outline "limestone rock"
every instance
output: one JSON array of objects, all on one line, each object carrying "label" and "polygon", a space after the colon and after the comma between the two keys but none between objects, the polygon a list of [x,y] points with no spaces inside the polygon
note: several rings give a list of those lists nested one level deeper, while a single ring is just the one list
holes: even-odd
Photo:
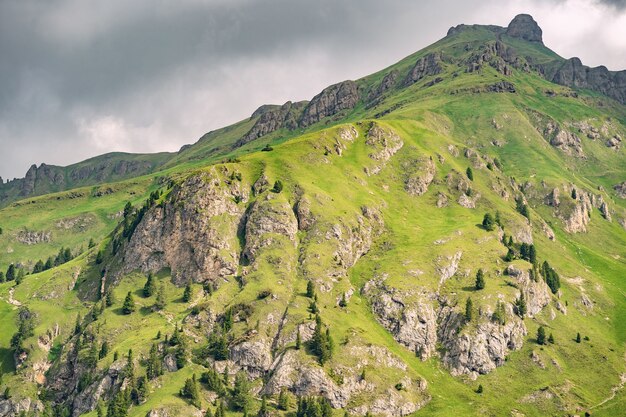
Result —
[{"label": "limestone rock", "polygon": [[166,267],[171,267],[173,281],[178,284],[183,284],[190,280],[200,282],[234,274],[239,262],[237,232],[243,217],[245,208],[243,204],[238,204],[236,200],[246,201],[249,197],[248,192],[249,186],[244,186],[238,181],[231,181],[227,172],[219,172],[219,168],[215,167],[206,172],[191,176],[173,189],[165,204],[152,207],[142,218],[130,240],[123,257],[123,273],[139,270],[156,272]]},{"label": "limestone rock", "polygon": [[537,314],[542,311],[542,309],[550,303],[551,299],[551,293],[549,288],[541,278],[536,282],[530,278],[529,272],[520,270],[516,265],[509,265],[506,270],[507,275],[514,278],[519,289],[524,295],[527,306],[527,315],[532,318]]},{"label": "limestone rock", "polygon": [[506,30],[506,34],[511,37],[518,38],[531,42],[535,42],[543,44],[542,39],[542,30],[534,19],[529,14],[518,14],[510,23]]},{"label": "limestone rock", "polygon": [[431,158],[420,158],[407,161],[402,164],[403,172],[405,173],[404,188],[410,195],[419,196],[425,193],[435,177],[435,165]]},{"label": "limestone rock", "polygon": [[18,232],[16,236],[16,240],[24,244],[29,245],[33,245],[41,243],[49,243],[51,240],[51,231],[35,231],[23,230]]},{"label": "limestone rock", "polygon": [[443,70],[443,61],[441,53],[431,53],[417,60],[415,64],[404,80],[404,85],[407,86],[416,83],[425,77],[440,74]]},{"label": "limestone rock", "polygon": [[270,193],[259,199],[253,204],[245,224],[245,246],[243,251],[243,255],[251,264],[255,259],[261,248],[269,246],[278,241],[279,236],[287,238],[291,245],[295,245],[298,228],[298,222],[292,209],[287,202],[277,197],[272,193]]},{"label": "limestone rock", "polygon": [[465,330],[459,334],[445,333],[441,337],[444,341],[446,348],[442,361],[450,368],[452,375],[468,374],[472,375],[489,373],[497,367],[503,365],[508,352],[521,348],[527,331],[523,321],[513,316],[508,318],[504,326],[488,321],[483,321],[479,323],[475,330]]},{"label": "limestone rock", "polygon": [[377,123],[373,123],[367,133],[366,145],[374,149],[368,156],[377,163],[371,168],[366,167],[365,170],[368,175],[373,175],[377,174],[381,171],[385,164],[404,144],[401,138],[392,130],[388,128],[384,128]]},{"label": "limestone rock", "polygon": [[348,110],[355,107],[359,99],[359,95],[357,85],[354,81],[345,81],[326,88],[319,94],[312,99],[305,108],[301,119],[299,123],[300,127],[306,127],[318,122],[326,117],[334,115],[344,110]]},{"label": "limestone rock", "polygon": [[235,345],[230,348],[230,359],[240,367],[252,378],[257,378],[263,376],[270,368],[272,364],[272,355],[270,349],[270,343],[260,340],[255,341],[248,341]]}]

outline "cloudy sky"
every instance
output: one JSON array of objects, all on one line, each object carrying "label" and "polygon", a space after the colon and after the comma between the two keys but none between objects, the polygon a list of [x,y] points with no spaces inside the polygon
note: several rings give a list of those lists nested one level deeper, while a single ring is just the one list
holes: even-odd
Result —
[{"label": "cloudy sky", "polygon": [[109,151],[149,152],[178,150],[183,144],[195,142],[203,133],[245,118],[261,104],[308,99],[331,83],[360,77],[379,70],[443,37],[449,27],[461,23],[496,24],[506,26],[513,16],[524,11],[533,15],[544,31],[544,42],[563,57],[579,56],[587,66],[605,65],[611,70],[626,69],[626,0],[440,0],[436,2],[405,0],[180,0],[176,1],[158,0],[0,0],[0,176],[5,178],[21,177],[32,163],[68,164]]}]

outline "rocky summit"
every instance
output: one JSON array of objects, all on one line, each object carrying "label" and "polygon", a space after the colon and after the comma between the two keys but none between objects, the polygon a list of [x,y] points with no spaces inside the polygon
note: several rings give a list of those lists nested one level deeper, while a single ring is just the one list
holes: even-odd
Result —
[{"label": "rocky summit", "polygon": [[586,67],[578,58],[564,59],[543,44],[541,28],[530,15],[518,15],[506,26],[457,25],[436,43],[372,75],[331,85],[309,100],[261,106],[247,119],[207,134],[174,154],[108,154],[67,167],[34,165],[24,177],[0,185],[0,416],[320,416],[462,416],[623,415],[626,404],[626,298],[626,72]]}]

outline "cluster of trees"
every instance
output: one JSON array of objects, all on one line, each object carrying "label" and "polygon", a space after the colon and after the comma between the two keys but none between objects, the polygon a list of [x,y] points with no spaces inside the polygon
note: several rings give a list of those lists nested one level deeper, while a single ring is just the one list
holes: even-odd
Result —
[{"label": "cluster of trees", "polygon": [[318,359],[320,364],[324,365],[327,361],[331,359],[333,353],[334,345],[332,338],[331,339],[329,328],[324,326],[320,317],[317,313],[315,319],[316,324],[313,336],[310,342],[310,350]]},{"label": "cluster of trees", "polygon": [[504,228],[500,218],[500,214],[497,210],[494,216],[491,215],[491,213],[486,213],[483,218],[482,225],[484,229],[488,231],[492,231],[495,230],[496,225],[502,227],[500,228]]},{"label": "cluster of trees", "polygon": [[15,358],[19,356],[23,353],[28,353],[23,343],[23,341],[34,334],[35,322],[35,315],[25,306],[21,306],[18,312],[16,321],[17,326],[17,330],[10,340],[10,346],[14,353]]},{"label": "cluster of trees", "polygon": [[547,285],[551,289],[552,293],[556,294],[560,287],[560,278],[557,272],[551,267],[547,261],[544,261],[541,268],[541,272]]},{"label": "cluster of trees", "polygon": [[73,259],[74,257],[70,248],[62,247],[59,251],[56,257],[49,257],[44,263],[41,259],[34,265],[33,273],[38,273],[52,268],[63,264]]},{"label": "cluster of trees", "polygon": [[555,343],[555,339],[552,333],[551,332],[547,338],[546,335],[546,331],[544,327],[545,326],[539,326],[539,327],[537,331],[537,336],[536,338],[537,344],[542,345],[553,344]]},{"label": "cluster of trees", "polygon": [[300,397],[297,406],[296,417],[333,417],[332,408],[329,403],[325,398],[317,397]]}]

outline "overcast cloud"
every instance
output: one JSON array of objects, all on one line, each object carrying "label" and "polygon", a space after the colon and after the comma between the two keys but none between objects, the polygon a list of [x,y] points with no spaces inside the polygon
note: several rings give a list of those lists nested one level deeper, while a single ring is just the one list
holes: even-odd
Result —
[{"label": "overcast cloud", "polygon": [[183,144],[195,142],[203,133],[248,117],[260,104],[309,99],[327,85],[346,79],[355,79],[383,68],[443,37],[449,27],[461,23],[499,24],[505,27],[516,13],[531,13],[543,29],[545,43],[563,57],[579,56],[587,66],[605,65],[611,70],[626,69],[626,0],[550,0],[512,1],[441,0],[436,2],[381,0],[177,0],[118,0],[96,1],[72,0],[0,0],[0,176],[6,178],[21,177],[32,163],[68,164],[109,151],[149,152],[178,150]]}]

